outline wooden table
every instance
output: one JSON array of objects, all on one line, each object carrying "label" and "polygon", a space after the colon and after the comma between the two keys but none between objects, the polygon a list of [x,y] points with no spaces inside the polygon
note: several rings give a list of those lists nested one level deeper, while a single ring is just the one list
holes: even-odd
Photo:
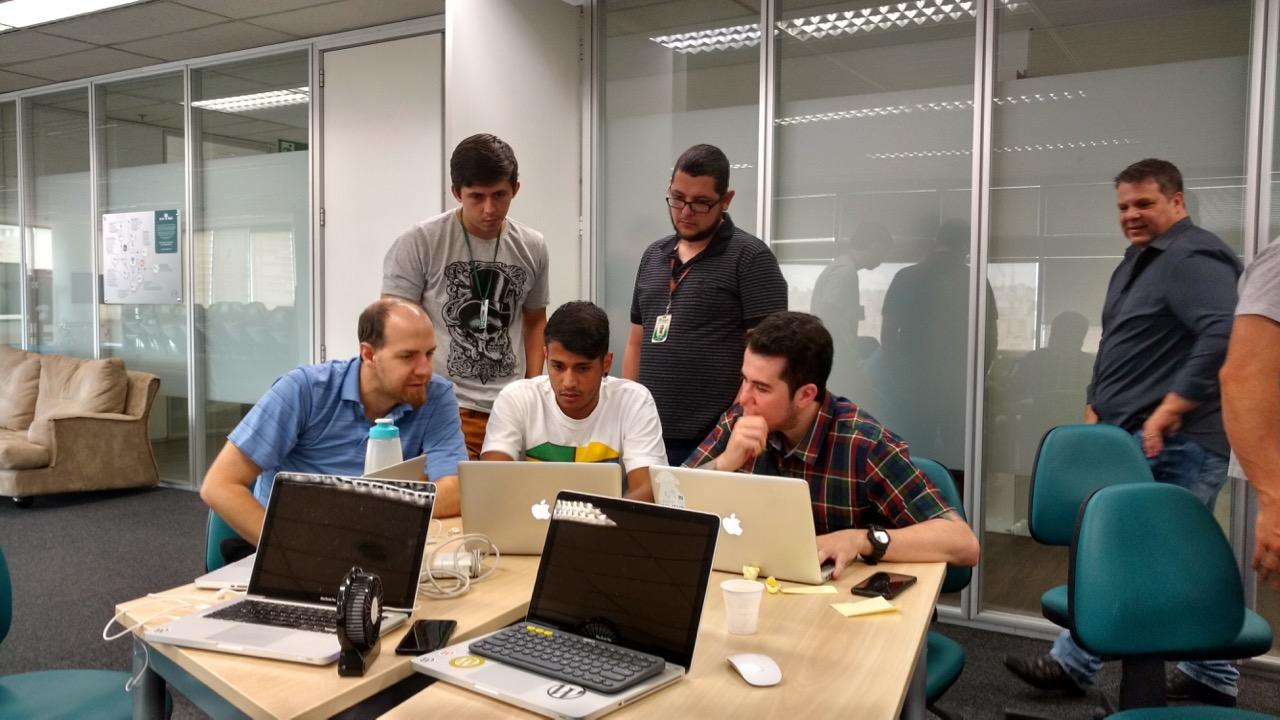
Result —
[{"label": "wooden table", "polygon": [[[140,628],[135,631],[134,674],[147,665],[140,687],[134,690],[134,718],[162,718],[164,683],[171,683],[198,706],[215,717],[242,715],[255,718],[322,718],[343,710],[412,675],[409,656],[396,656],[394,649],[411,624],[407,622],[383,637],[378,654],[363,677],[338,677],[335,664],[314,666],[143,642]],[[453,639],[462,641],[497,629],[525,617],[537,571],[538,557],[502,556],[496,574],[475,586],[466,595],[448,600],[420,599],[414,618],[452,618],[459,623]],[[217,593],[189,585],[117,605],[123,625],[131,625],[144,620],[146,629],[196,611],[195,604],[210,605],[217,602]],[[458,526],[457,519],[446,521],[446,527]]]},{"label": "wooden table", "polygon": [[[616,712],[609,717],[669,717],[726,718],[783,717],[795,714],[820,717],[842,716],[873,720],[923,716],[924,641],[946,566],[940,563],[916,564],[882,564],[873,568],[858,563],[847,568],[834,595],[764,595],[757,635],[737,636],[726,633],[720,581],[733,576],[715,572],[707,594],[691,673],[684,679]],[[519,714],[529,716],[525,711],[459,687],[438,681],[383,716],[388,720],[405,720],[424,717],[507,717]],[[900,612],[847,619],[830,607],[831,603],[859,600],[847,588],[878,569],[915,575],[919,581],[892,602]],[[747,685],[725,661],[729,655],[747,652],[766,654],[775,660],[783,672],[781,684],[761,689]]]}]

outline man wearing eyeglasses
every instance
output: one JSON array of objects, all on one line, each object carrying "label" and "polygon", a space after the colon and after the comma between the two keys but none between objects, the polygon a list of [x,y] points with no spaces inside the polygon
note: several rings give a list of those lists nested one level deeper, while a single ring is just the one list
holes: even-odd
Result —
[{"label": "man wearing eyeglasses", "polygon": [[630,331],[623,362],[623,376],[643,383],[653,395],[661,419],[668,462],[679,466],[714,427],[723,408],[733,404],[741,382],[740,370],[746,332],[767,315],[787,308],[787,286],[774,255],[762,241],[735,226],[727,211],[735,193],[729,189],[730,166],[727,156],[716,146],[701,144],[687,149],[676,161],[665,200],[674,233],[651,244],[642,255],[633,294]]}]

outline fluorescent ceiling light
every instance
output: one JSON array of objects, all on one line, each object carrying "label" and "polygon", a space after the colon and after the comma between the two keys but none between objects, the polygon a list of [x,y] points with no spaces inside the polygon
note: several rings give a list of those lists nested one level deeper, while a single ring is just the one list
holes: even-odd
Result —
[{"label": "fluorescent ceiling light", "polygon": [[0,24],[5,30],[15,28],[32,26],[136,3],[141,0],[8,0],[0,3]]},{"label": "fluorescent ceiling light", "polygon": [[[1111,147],[1134,144],[1138,142],[1130,138],[1091,140],[1039,143],[992,148],[992,153],[1002,153],[1067,150]],[[908,151],[866,154],[868,159],[911,159],[941,157],[968,156],[972,152],[967,149],[941,149],[935,150]]]},{"label": "fluorescent ceiling light", "polygon": [[[861,32],[891,31],[929,24],[943,24],[977,16],[973,0],[914,0],[852,10],[780,21],[775,24],[776,32],[785,33],[801,41]],[[692,54],[757,46],[761,38],[758,23],[652,37],[651,41],[680,53]],[[1016,12],[1026,9],[1026,0],[999,0],[1005,12]]]},{"label": "fluorescent ceiling light", "polygon": [[292,89],[268,91],[236,96],[193,101],[191,106],[201,109],[222,112],[244,112],[262,109],[309,103],[309,88],[301,87]]},{"label": "fluorescent ceiling light", "polygon": [[[923,112],[936,112],[966,110],[972,110],[973,100],[961,100],[947,101],[943,100],[919,103],[878,107],[870,107],[839,111],[782,117],[775,120],[775,125],[787,126],[827,121],[876,117]],[[992,98],[996,105],[1012,105],[1050,102],[1079,99],[1087,97],[1084,91],[1069,91],[1034,93],[1030,95],[1009,96]]]}]

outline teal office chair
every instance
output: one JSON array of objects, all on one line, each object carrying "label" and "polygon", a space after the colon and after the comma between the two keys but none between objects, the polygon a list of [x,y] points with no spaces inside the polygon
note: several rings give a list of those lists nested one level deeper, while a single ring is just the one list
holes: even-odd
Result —
[{"label": "teal office chair", "polygon": [[[1041,440],[1032,472],[1030,487],[1028,528],[1033,538],[1041,544],[1066,547],[1072,543],[1075,520],[1082,504],[1092,493],[1100,488],[1129,483],[1153,483],[1154,479],[1146,458],[1131,435],[1118,427],[1104,424],[1075,424],[1052,427]],[[1060,585],[1045,592],[1041,598],[1042,615],[1057,625],[1068,627],[1068,586]]]},{"label": "teal office chair", "polygon": [[1271,647],[1271,632],[1265,621],[1244,607],[1243,586],[1228,542],[1211,513],[1186,489],[1162,483],[1116,486],[1100,489],[1087,500],[1078,517],[1069,559],[1069,627],[1077,644],[1093,653],[1121,659],[1120,713],[1110,716],[1118,720],[1150,719],[1253,718],[1270,717],[1253,713],[1196,706],[1127,711],[1165,706],[1165,660],[1248,658],[1266,653]]},{"label": "teal office chair", "polygon": [[[953,720],[956,716],[940,708],[935,704],[958,679],[965,665],[966,658],[963,648],[953,640],[930,629],[926,639],[926,673],[925,690],[927,709],[942,720]],[[964,518],[963,501],[950,472],[941,464],[931,459],[915,456],[912,461],[940,491],[947,502]],[[949,566],[942,584],[942,592],[958,592],[968,586],[972,576],[972,568]]]},{"label": "teal office chair", "polygon": [[206,553],[205,564],[206,572],[211,572],[220,568],[226,564],[221,551],[221,545],[223,540],[242,537],[234,530],[216,513],[210,510],[208,517],[206,532]]},{"label": "teal office chair", "polygon": [[[132,717],[132,697],[124,690],[129,673],[101,670],[49,670],[0,677],[0,718],[40,718],[44,720],[77,720],[81,718],[119,719],[126,720]],[[4,556],[0,549],[0,643],[11,628],[13,604],[12,584]]]}]

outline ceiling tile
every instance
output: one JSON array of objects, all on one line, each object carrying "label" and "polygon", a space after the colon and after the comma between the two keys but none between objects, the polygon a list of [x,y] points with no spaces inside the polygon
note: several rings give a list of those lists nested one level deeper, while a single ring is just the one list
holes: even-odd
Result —
[{"label": "ceiling tile", "polygon": [[150,2],[40,26],[42,32],[101,45],[110,45],[165,34],[184,31],[225,21],[221,16],[169,2]]},{"label": "ceiling tile", "polygon": [[117,45],[122,50],[140,53],[168,60],[178,60],[269,45],[293,39],[291,35],[241,22],[231,22]]},{"label": "ceiling tile", "polygon": [[336,0],[176,0],[180,4],[236,19],[241,19],[305,8],[334,2]]},{"label": "ceiling tile", "polygon": [[444,0],[341,0],[336,2],[307,9],[275,14],[252,19],[252,23],[303,37],[311,37],[444,13]]},{"label": "ceiling tile", "polygon": [[10,66],[9,70],[57,81],[71,80],[154,64],[158,61],[154,58],[107,48],[96,48],[91,50],[83,51]]},{"label": "ceiling tile", "polygon": [[43,79],[0,70],[0,92],[9,92],[47,84],[47,80]]},{"label": "ceiling tile", "polygon": [[4,65],[47,57],[92,48],[89,44],[45,34],[35,30],[28,29],[9,32],[0,35],[0,65]]}]

